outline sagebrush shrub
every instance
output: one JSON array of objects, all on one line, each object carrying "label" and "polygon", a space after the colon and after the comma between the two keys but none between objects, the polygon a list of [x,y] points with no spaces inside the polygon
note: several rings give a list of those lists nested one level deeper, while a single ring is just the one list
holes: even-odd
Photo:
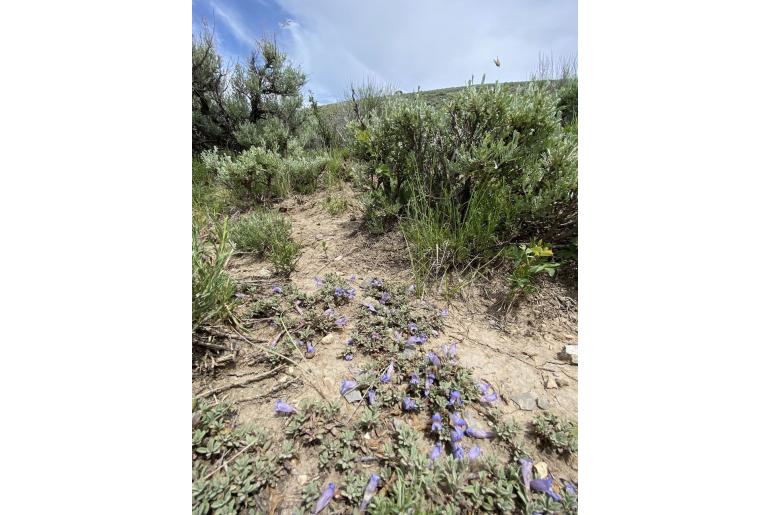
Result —
[{"label": "sagebrush shrub", "polygon": [[318,180],[320,175],[326,167],[328,160],[326,156],[310,157],[302,156],[304,157],[293,157],[285,159],[282,163],[284,173],[290,183],[292,190],[299,193],[308,194],[315,192],[318,186]]}]

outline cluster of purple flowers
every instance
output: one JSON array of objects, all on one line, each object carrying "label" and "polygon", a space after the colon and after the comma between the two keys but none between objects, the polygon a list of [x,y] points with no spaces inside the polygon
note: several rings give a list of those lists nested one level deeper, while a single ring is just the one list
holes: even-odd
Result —
[{"label": "cluster of purple flowers", "polygon": [[369,282],[369,285],[372,286],[377,287],[381,287],[383,286],[383,282],[380,280],[376,278],[372,278]]},{"label": "cluster of purple flowers", "polygon": [[335,325],[338,327],[342,328],[343,327],[347,324],[348,320],[346,316],[342,316],[335,321]]},{"label": "cluster of purple flowers", "polygon": [[424,394],[427,398],[429,390],[432,386],[434,381],[435,381],[435,374],[431,371],[430,371],[426,374],[425,387]]},{"label": "cluster of purple flowers", "polygon": [[414,385],[419,385],[419,378],[416,373],[412,373],[410,377],[409,384]]},{"label": "cluster of purple flowers", "polygon": [[432,352],[427,352],[426,356],[431,364],[432,363],[434,366],[439,367],[441,366],[441,362],[436,354]]},{"label": "cluster of purple flowers", "polygon": [[387,292],[382,292],[382,293],[379,300],[380,304],[386,305],[389,302],[391,298],[391,294],[386,291]]},{"label": "cluster of purple flowers", "polygon": [[334,291],[334,296],[339,298],[343,298],[348,300],[352,300],[355,296],[356,292],[356,288],[349,288],[347,289],[339,287],[336,287]]},{"label": "cluster of purple flowers", "polygon": [[457,348],[456,343],[454,343],[450,346],[445,344],[442,348],[447,358],[450,359],[456,357]]},{"label": "cluster of purple flowers", "polygon": [[414,322],[409,322],[407,325],[407,327],[408,331],[412,334],[416,334],[417,330],[418,332],[418,327],[416,323]]},{"label": "cluster of purple flowers", "polygon": [[417,406],[416,401],[411,398],[407,396],[406,395],[403,399],[403,407],[404,411],[413,411],[417,409]]}]

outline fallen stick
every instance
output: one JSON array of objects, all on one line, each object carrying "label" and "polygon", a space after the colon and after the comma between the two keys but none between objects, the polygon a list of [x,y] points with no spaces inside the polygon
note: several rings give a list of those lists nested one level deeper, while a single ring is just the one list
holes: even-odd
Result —
[{"label": "fallen stick", "polygon": [[228,347],[222,345],[214,344],[198,341],[193,340],[193,345],[213,350],[227,351],[231,351],[232,349]]},{"label": "fallen stick", "polygon": [[274,388],[267,392],[256,396],[243,399],[233,400],[237,403],[246,402],[250,402],[262,400],[271,396],[281,390],[293,384],[301,381],[302,380],[296,377],[290,380],[281,382],[277,384]]},{"label": "fallen stick", "polygon": [[264,379],[273,375],[278,371],[284,368],[284,365],[280,365],[271,370],[262,374],[256,376],[240,382],[215,388],[199,395],[199,396],[204,398],[232,388],[236,388],[243,387],[247,385]]}]

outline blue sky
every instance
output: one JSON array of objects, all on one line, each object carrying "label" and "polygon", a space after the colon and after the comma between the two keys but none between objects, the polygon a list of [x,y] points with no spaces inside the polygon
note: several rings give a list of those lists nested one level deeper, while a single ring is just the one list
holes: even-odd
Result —
[{"label": "blue sky", "polygon": [[[473,76],[477,83],[485,73],[487,82],[525,80],[535,71],[540,53],[558,58],[577,55],[577,0],[481,0],[471,1],[449,0],[391,0],[387,1],[319,0],[193,0],[193,33],[204,17],[214,26],[220,53],[231,62],[248,56],[255,40],[264,37],[275,38],[294,64],[298,65],[309,75],[306,91],[312,91],[321,103],[332,102],[343,98],[351,84],[370,79],[406,92],[463,85]],[[498,56],[502,65],[498,68],[493,61]]]}]

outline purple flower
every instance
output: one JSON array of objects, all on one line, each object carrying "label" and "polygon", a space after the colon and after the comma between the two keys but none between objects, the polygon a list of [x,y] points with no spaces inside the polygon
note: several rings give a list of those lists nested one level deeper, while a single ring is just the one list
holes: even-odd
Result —
[{"label": "purple flower", "polygon": [[372,278],[370,282],[370,284],[371,286],[380,287],[383,285],[382,281],[381,281],[376,278]]},{"label": "purple flower", "polygon": [[450,415],[450,419],[453,426],[458,430],[463,431],[467,428],[467,423],[459,414],[453,413]]},{"label": "purple flower", "polygon": [[356,280],[357,278],[357,277],[354,273],[352,276],[351,274],[349,281],[351,281],[351,282]]},{"label": "purple flower", "polygon": [[307,342],[306,345],[307,353],[310,354],[314,353],[314,348],[310,342]]},{"label": "purple flower", "polygon": [[454,458],[457,460],[463,459],[464,457],[464,451],[462,447],[459,443],[456,442],[452,444],[453,454]]},{"label": "purple flower", "polygon": [[418,328],[415,322],[409,322],[407,325],[407,327],[408,331],[412,334],[414,334],[417,332]]},{"label": "purple flower", "polygon": [[419,385],[419,379],[417,375],[413,373],[412,372],[411,377],[409,383],[413,385]]},{"label": "purple flower", "polygon": [[345,342],[346,345],[353,345],[353,340],[352,338],[348,338]]},{"label": "purple flower", "polygon": [[426,375],[424,396],[427,396],[430,388],[431,388],[435,379],[435,374],[432,373],[434,372],[429,371]]},{"label": "purple flower", "polygon": [[440,367],[441,364],[439,359],[437,355],[436,354],[432,352],[427,352],[426,356],[431,363],[436,367]]},{"label": "purple flower", "polygon": [[368,402],[370,406],[374,404],[376,395],[375,390],[371,389],[369,389],[367,393],[368,401]]},{"label": "purple flower", "polygon": [[417,409],[417,407],[416,402],[412,399],[407,396],[403,398],[403,407],[404,411],[413,411]]},{"label": "purple flower", "polygon": [[343,327],[347,324],[348,320],[346,316],[343,316],[341,317],[335,321],[335,323],[337,326],[338,327]]},{"label": "purple flower", "polygon": [[382,293],[379,300],[380,304],[381,304],[385,305],[391,298],[391,294],[387,292],[382,292]]},{"label": "purple flower", "polygon": [[463,435],[463,431],[460,429],[455,429],[450,432],[451,441],[454,442],[458,442],[462,439]]},{"label": "purple flower", "polygon": [[546,479],[538,479],[530,481],[530,487],[532,491],[545,493],[551,497],[555,501],[561,501],[561,497],[553,491],[552,485],[553,479],[550,474]]},{"label": "purple flower", "polygon": [[440,456],[441,452],[442,446],[440,442],[436,442],[430,453],[429,457],[431,461],[434,461]]},{"label": "purple flower", "polygon": [[530,490],[530,483],[532,480],[532,472],[533,462],[525,458],[520,458],[519,462],[521,466],[522,481],[526,490]]},{"label": "purple flower", "polygon": [[423,344],[426,340],[427,342],[427,336],[423,334],[421,334],[417,336],[410,336],[407,341],[407,343],[412,344]]},{"label": "purple flower", "polygon": [[451,346],[445,345],[443,347],[444,352],[447,358],[452,358],[456,356],[457,347],[455,342]]},{"label": "purple flower", "polygon": [[376,313],[376,309],[375,308],[372,304],[368,303],[364,305],[373,313]]},{"label": "purple flower", "polygon": [[340,394],[343,395],[355,388],[357,386],[357,382],[354,380],[347,380],[347,379],[342,382],[340,390]]},{"label": "purple flower", "polygon": [[574,485],[570,482],[565,482],[565,488],[566,492],[573,496],[577,494],[577,491],[575,485]]},{"label": "purple flower", "polygon": [[279,286],[275,285],[272,287],[272,291],[274,294],[278,294],[282,293],[282,289]]},{"label": "purple flower", "polygon": [[383,383],[389,383],[394,372],[394,363],[392,359],[390,363],[390,364],[385,373],[380,377],[380,381]]},{"label": "purple flower", "polygon": [[284,414],[296,413],[296,409],[290,405],[282,401],[277,400],[274,408],[276,413],[286,413]]},{"label": "purple flower", "polygon": [[448,308],[442,308],[440,312],[440,316],[445,317],[449,316],[448,315]]},{"label": "purple flower", "polygon": [[324,283],[324,281],[318,277],[316,276],[312,278],[314,280],[317,287],[321,287]]},{"label": "purple flower", "polygon": [[353,358],[352,354],[348,353],[349,354],[345,354],[344,359],[344,360],[349,361],[351,361]]},{"label": "purple flower", "polygon": [[333,308],[328,308],[328,309],[324,311],[323,315],[328,318],[332,318],[335,316],[336,312]]},{"label": "purple flower", "polygon": [[461,395],[459,391],[455,390],[453,390],[450,394],[449,405],[454,406],[459,406],[462,404]]},{"label": "purple flower", "polygon": [[320,513],[329,503],[334,495],[335,485],[334,483],[329,483],[326,488],[324,492],[318,500],[313,511],[313,515]]},{"label": "purple flower", "polygon": [[363,498],[359,506],[360,513],[365,513],[366,508],[369,503],[373,497],[376,491],[380,477],[376,474],[372,474],[368,483],[365,489]]},{"label": "purple flower", "polygon": [[465,431],[467,435],[478,439],[482,439],[491,438],[494,436],[494,432],[475,429],[471,427],[467,427],[466,431]]},{"label": "purple flower", "polygon": [[476,445],[469,450],[468,454],[468,458],[471,460],[477,459],[482,453],[482,451],[478,445]]},{"label": "purple flower", "polygon": [[441,417],[439,413],[434,413],[431,420],[432,420],[432,424],[431,429],[432,432],[436,432],[440,431],[443,427],[443,425],[441,421]]},{"label": "purple flower", "polygon": [[496,392],[492,389],[490,385],[486,383],[481,383],[476,386],[481,390],[483,395],[479,401],[486,403],[490,403],[497,400],[498,396]]}]

